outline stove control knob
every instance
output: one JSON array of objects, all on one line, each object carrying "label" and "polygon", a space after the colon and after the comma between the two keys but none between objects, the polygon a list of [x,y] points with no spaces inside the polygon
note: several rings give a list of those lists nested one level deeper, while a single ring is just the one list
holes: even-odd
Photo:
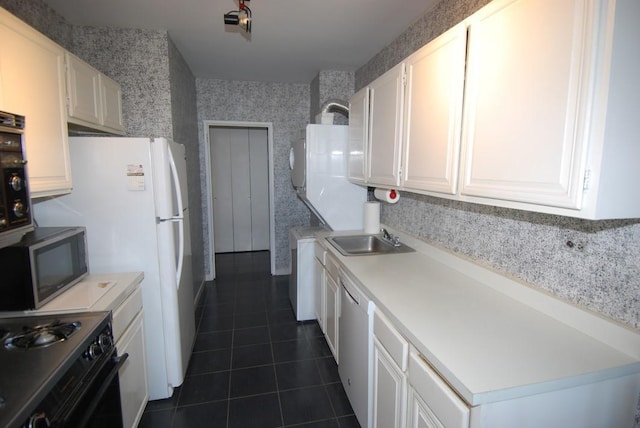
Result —
[{"label": "stove control knob", "polygon": [[23,217],[25,214],[25,207],[23,203],[19,201],[15,203],[13,207],[13,212],[16,217],[19,218]]},{"label": "stove control knob", "polygon": [[18,192],[23,189],[23,182],[22,178],[16,175],[12,176],[9,182],[10,186],[13,191]]},{"label": "stove control knob", "polygon": [[38,413],[34,413],[29,419],[26,425],[26,428],[45,428],[50,427],[50,423],[44,412],[40,412]]},{"label": "stove control knob", "polygon": [[97,343],[92,343],[89,347],[87,351],[87,356],[89,360],[92,360],[100,356],[103,352],[99,344]]},{"label": "stove control knob", "polygon": [[113,346],[113,342],[112,338],[109,334],[105,333],[103,333],[99,336],[98,341],[98,343],[103,351],[106,352],[112,348]]}]

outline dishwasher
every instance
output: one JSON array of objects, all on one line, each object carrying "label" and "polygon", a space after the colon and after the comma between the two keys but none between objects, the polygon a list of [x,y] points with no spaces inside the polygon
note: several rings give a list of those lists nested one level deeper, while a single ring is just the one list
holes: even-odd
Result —
[{"label": "dishwasher", "polygon": [[340,359],[338,367],[340,378],[358,421],[363,428],[370,426],[370,412],[372,408],[372,389],[368,387],[372,384],[373,332],[373,314],[375,306],[344,272],[340,271],[339,277],[341,298],[339,328],[339,339]]}]

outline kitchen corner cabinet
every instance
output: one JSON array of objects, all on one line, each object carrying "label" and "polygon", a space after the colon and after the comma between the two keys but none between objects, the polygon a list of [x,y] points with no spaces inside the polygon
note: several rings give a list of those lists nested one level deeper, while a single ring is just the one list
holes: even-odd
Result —
[{"label": "kitchen corner cabinet", "polygon": [[366,170],[365,155],[367,147],[369,115],[369,88],[365,87],[353,95],[349,102],[349,118],[348,141],[348,180],[354,183],[362,185],[366,184]]},{"label": "kitchen corner cabinet", "polygon": [[369,94],[369,112],[367,158],[367,184],[395,187],[400,186],[400,167],[402,135],[402,118],[403,112],[405,65],[401,63],[385,73],[368,86]]},{"label": "kitchen corner cabinet", "polygon": [[65,66],[64,62],[65,50],[5,10],[0,7],[0,37],[5,48],[0,50],[0,109],[9,112],[24,115],[26,119],[24,138],[31,196],[36,197],[63,194],[70,192],[72,183],[69,153],[65,95]]},{"label": "kitchen corner cabinet", "polygon": [[119,134],[123,134],[122,109],[121,101],[122,97],[120,85],[77,57],[67,52],[66,56],[67,78],[68,112],[68,122],[99,131]]}]

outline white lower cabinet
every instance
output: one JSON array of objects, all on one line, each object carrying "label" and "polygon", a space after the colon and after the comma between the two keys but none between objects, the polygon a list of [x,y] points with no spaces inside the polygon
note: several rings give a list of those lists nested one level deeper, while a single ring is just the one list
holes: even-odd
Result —
[{"label": "white lower cabinet", "polygon": [[407,427],[414,428],[446,428],[438,419],[433,412],[420,396],[413,388],[409,388],[408,422]]},{"label": "white lower cabinet", "polygon": [[470,409],[444,381],[426,362],[424,358],[412,349],[409,358],[408,376],[409,384],[409,427],[418,427],[469,428]]},{"label": "white lower cabinet", "polygon": [[470,409],[428,365],[415,349],[409,350],[410,344],[398,331],[387,317],[377,307],[374,313],[373,408],[373,428],[398,428],[407,426],[413,428],[469,428]]},{"label": "white lower cabinet", "polygon": [[123,417],[123,427],[136,427],[140,421],[148,399],[144,338],[144,328],[142,320],[142,312],[139,312],[121,339],[117,341],[116,346],[120,355],[127,353],[129,357],[119,372],[121,402]]},{"label": "white lower cabinet", "polygon": [[374,338],[373,357],[373,417],[372,424],[373,428],[401,428],[405,426],[405,420],[407,393],[407,380],[406,376],[394,362],[377,338]]},{"label": "white lower cabinet", "polygon": [[377,308],[374,312],[373,329],[374,334],[373,357],[373,398],[372,427],[377,428],[400,428],[406,426],[407,396],[407,380],[408,354],[409,344],[395,328],[387,317]]},{"label": "white lower cabinet", "polygon": [[125,299],[118,307],[113,310],[113,333],[116,344],[118,355],[128,354],[128,358],[120,370],[119,375],[121,402],[124,428],[135,428],[139,423],[149,398],[146,365],[146,354],[145,350],[142,299],[142,294],[140,288],[138,288]]},{"label": "white lower cabinet", "polygon": [[326,250],[316,241],[314,244],[314,252],[315,256],[314,261],[314,310],[316,317],[316,319],[323,333],[326,331],[325,315],[326,313],[325,300],[326,275],[324,266],[326,255]]},{"label": "white lower cabinet", "polygon": [[325,305],[326,309],[325,320],[326,325],[325,336],[328,344],[337,363],[339,363],[338,335],[339,321],[340,290],[335,278],[331,274],[330,272],[327,272],[325,286]]}]

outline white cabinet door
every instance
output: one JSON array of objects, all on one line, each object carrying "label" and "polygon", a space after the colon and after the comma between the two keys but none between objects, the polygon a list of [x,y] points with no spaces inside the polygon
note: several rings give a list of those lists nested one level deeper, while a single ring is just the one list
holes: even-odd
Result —
[{"label": "white cabinet door", "polygon": [[123,134],[122,106],[121,101],[122,97],[121,88],[118,83],[104,75],[81,59],[67,52],[66,54],[67,74],[68,118],[70,123],[101,131]]},{"label": "white cabinet door", "polygon": [[95,69],[83,61],[69,53],[66,53],[67,75],[68,109],[69,120],[76,118],[85,121],[98,124],[101,122],[102,110],[100,95],[100,73]]},{"label": "white cabinet door", "polygon": [[357,184],[366,184],[365,156],[367,148],[369,115],[369,88],[365,87],[352,96],[349,103],[348,161],[348,179]]},{"label": "white cabinet door", "polygon": [[405,428],[407,386],[406,381],[406,377],[378,340],[374,337],[373,358],[373,428]]},{"label": "white cabinet door", "polygon": [[122,92],[120,84],[100,73],[100,82],[102,109],[102,120],[101,122],[103,126],[119,133],[123,133],[124,129],[122,109]]},{"label": "white cabinet door", "polygon": [[463,131],[463,167],[461,194],[577,209],[581,207],[587,141],[583,133],[588,118],[580,104],[592,77],[584,65],[589,64],[593,49],[591,0],[498,0],[470,17]]},{"label": "white cabinet door", "polygon": [[427,191],[450,194],[456,194],[459,162],[466,47],[466,25],[459,24],[411,55],[405,62],[407,83],[405,93],[402,187],[408,190]]},{"label": "white cabinet door", "polygon": [[407,426],[410,428],[447,428],[438,419],[433,412],[421,397],[416,392],[413,388],[409,387],[408,402],[408,422]]},{"label": "white cabinet door", "polygon": [[123,414],[123,426],[126,428],[133,428],[137,426],[140,421],[148,400],[147,376],[142,311],[140,311],[125,333],[116,344],[119,355],[128,354],[127,360],[119,371],[119,375],[121,402]]},{"label": "white cabinet door", "polygon": [[441,377],[427,364],[426,359],[413,350],[409,356],[408,374],[409,392],[408,407],[409,427],[432,427],[469,428],[470,409]]},{"label": "white cabinet door", "polygon": [[25,116],[25,131],[24,135],[31,196],[36,197],[68,193],[71,188],[71,172],[69,156],[66,103],[64,49],[59,46],[0,7],[0,39],[6,48],[0,49],[0,109]]},{"label": "white cabinet door", "polygon": [[314,306],[316,318],[323,333],[326,332],[325,317],[325,299],[326,275],[324,267],[320,261],[316,258],[314,258],[314,293],[315,299]]},{"label": "white cabinet door", "polygon": [[402,134],[402,125],[404,82],[404,63],[401,63],[385,73],[369,85],[369,98],[370,102],[367,159],[367,184],[372,185],[378,185],[396,187],[400,185],[400,166]]},{"label": "white cabinet door", "polygon": [[325,319],[326,327],[325,336],[328,344],[337,363],[339,364],[338,334],[339,312],[340,298],[339,287],[335,279],[331,275],[327,274],[326,276],[325,289],[325,304],[326,310]]}]

